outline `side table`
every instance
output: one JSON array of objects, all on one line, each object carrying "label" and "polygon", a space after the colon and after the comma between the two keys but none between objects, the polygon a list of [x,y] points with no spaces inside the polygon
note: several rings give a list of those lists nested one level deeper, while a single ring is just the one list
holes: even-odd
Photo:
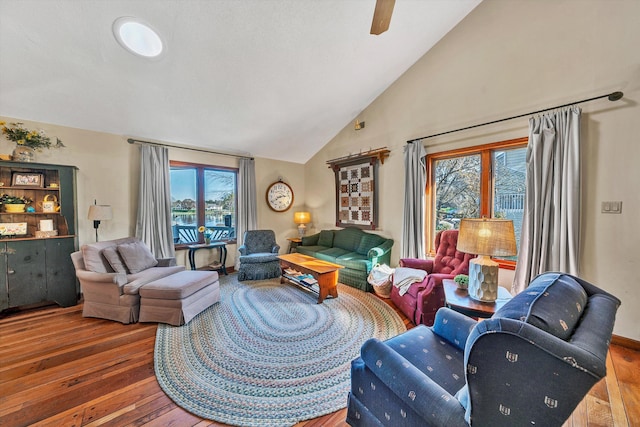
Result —
[{"label": "side table", "polygon": [[190,265],[191,270],[196,270],[195,257],[195,251],[202,249],[206,249],[219,248],[219,262],[211,265],[211,267],[215,270],[221,271],[224,275],[227,275],[226,266],[227,251],[225,242],[213,242],[209,243],[190,245],[188,247],[188,257]]},{"label": "side table", "polygon": [[297,246],[301,244],[302,241],[301,238],[288,238],[287,239],[289,242],[289,248],[288,253],[292,253],[297,251],[296,250]]},{"label": "side table", "polygon": [[466,289],[460,289],[455,281],[450,279],[443,279],[443,285],[445,293],[445,302],[448,307],[454,310],[471,317],[482,318],[489,318],[501,307],[513,297],[504,287],[498,287],[498,297],[495,302],[482,302],[472,299],[469,295]]}]

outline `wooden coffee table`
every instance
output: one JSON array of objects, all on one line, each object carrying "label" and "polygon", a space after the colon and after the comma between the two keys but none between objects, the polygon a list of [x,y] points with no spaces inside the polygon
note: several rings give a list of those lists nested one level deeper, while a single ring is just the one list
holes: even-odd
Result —
[{"label": "wooden coffee table", "polygon": [[[338,280],[338,270],[344,267],[339,265],[317,259],[313,257],[297,253],[292,253],[278,256],[282,270],[281,283],[287,280],[292,283],[312,290],[318,293],[318,304],[322,303],[325,298],[330,295],[336,299],[338,296],[337,286]],[[286,268],[296,270],[304,274],[309,274],[314,277],[317,282],[318,290],[314,289],[313,285],[306,284],[294,276],[285,273]]]},{"label": "wooden coffee table", "polygon": [[513,297],[505,288],[498,286],[498,297],[495,302],[482,302],[472,299],[469,295],[466,289],[460,289],[455,281],[450,279],[443,279],[443,285],[445,293],[445,302],[448,307],[454,310],[471,317],[482,318],[489,318],[501,307]]}]

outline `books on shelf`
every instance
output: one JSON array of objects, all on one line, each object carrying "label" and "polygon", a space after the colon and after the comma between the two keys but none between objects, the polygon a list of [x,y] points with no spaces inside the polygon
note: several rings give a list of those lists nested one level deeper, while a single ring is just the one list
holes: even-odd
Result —
[{"label": "books on shelf", "polygon": [[305,277],[300,281],[308,285],[313,285],[318,283],[316,279],[311,276],[309,277]]},{"label": "books on shelf", "polygon": [[318,283],[316,279],[310,274],[304,274],[294,269],[287,268],[283,271],[286,275],[295,280],[306,285],[313,285]]}]

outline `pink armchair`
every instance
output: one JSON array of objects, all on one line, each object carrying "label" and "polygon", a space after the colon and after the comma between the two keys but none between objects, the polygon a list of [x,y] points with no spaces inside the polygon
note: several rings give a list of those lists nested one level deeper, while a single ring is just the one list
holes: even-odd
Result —
[{"label": "pink armchair", "polygon": [[463,253],[457,250],[458,230],[445,230],[437,233],[435,239],[436,255],[434,259],[422,259],[406,258],[400,259],[399,266],[425,270],[428,274],[422,282],[412,284],[404,295],[400,295],[397,287],[392,287],[390,296],[395,305],[411,320],[417,325],[422,324],[429,326],[433,325],[437,310],[445,305],[445,298],[442,279],[452,279],[459,274],[468,274],[469,262],[475,255]]}]

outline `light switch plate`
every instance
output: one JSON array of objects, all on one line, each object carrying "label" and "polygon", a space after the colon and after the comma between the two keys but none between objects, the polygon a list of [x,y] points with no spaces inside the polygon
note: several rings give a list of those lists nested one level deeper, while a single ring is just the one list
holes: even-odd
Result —
[{"label": "light switch plate", "polygon": [[617,214],[621,214],[622,206],[622,201],[603,201],[601,207],[601,212],[604,213]]}]

